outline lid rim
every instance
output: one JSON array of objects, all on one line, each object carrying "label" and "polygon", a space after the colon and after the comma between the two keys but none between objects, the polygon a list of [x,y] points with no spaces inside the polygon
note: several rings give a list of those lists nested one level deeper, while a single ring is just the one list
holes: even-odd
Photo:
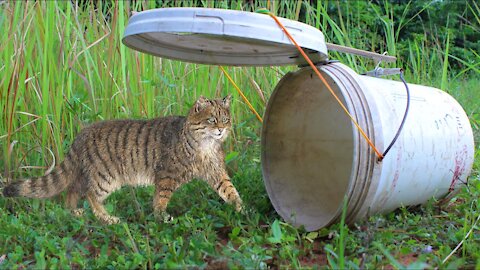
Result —
[{"label": "lid rim", "polygon": [[[162,57],[169,58],[198,63],[222,65],[248,65],[252,66],[304,64],[305,60],[301,57],[292,58],[292,51],[296,49],[283,32],[270,17],[263,14],[233,10],[202,8],[162,8],[140,12],[132,15],[125,30],[122,42],[132,49]],[[319,30],[309,25],[283,18],[279,18],[289,30],[301,47],[318,52],[315,54],[311,53],[317,62],[328,59],[327,49],[323,33]],[[169,44],[164,42],[164,38],[177,33],[181,38],[182,44]],[[266,46],[274,48],[285,53],[263,52],[259,49]],[[215,41],[213,44],[206,39],[204,35],[211,35]],[[205,54],[201,47],[209,47],[212,53]],[[146,35],[152,38],[152,34],[156,34],[151,41],[146,43]],[[196,61],[192,61],[192,54],[197,54]],[[183,35],[179,33],[191,33],[191,35]],[[160,49],[166,53],[159,53]],[[191,54],[185,53],[191,50]]]}]

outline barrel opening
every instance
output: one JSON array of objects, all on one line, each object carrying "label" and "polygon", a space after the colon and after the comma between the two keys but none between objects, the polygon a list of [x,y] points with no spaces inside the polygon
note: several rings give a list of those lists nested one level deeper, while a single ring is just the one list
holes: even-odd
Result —
[{"label": "barrel opening", "polygon": [[[267,191],[276,210],[283,218],[296,225],[305,225],[306,230],[314,230],[330,224],[340,215],[343,199],[348,192],[352,172],[354,171],[355,146],[354,133],[352,123],[335,101],[322,82],[314,75],[310,69],[303,69],[294,73],[290,73],[279,82],[269,102],[265,116],[262,138],[262,156],[263,172]],[[341,86],[329,74],[323,73],[327,80],[336,93],[345,104],[349,104],[349,99],[345,100]]]}]

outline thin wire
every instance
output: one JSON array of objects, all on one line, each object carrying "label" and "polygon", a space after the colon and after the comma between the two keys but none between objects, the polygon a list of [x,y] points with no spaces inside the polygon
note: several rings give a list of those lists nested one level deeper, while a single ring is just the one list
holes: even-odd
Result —
[{"label": "thin wire", "polygon": [[410,93],[408,85],[405,80],[403,74],[403,70],[401,70],[400,73],[400,78],[404,85],[405,85],[407,96],[407,102],[405,112],[403,118],[399,127],[393,139],[389,145],[386,149],[383,154],[383,157],[388,153],[397,140],[402,130],[404,125],[409,111],[410,103]]},{"label": "thin wire", "polygon": [[277,17],[270,12],[266,12],[265,10],[260,10],[259,13],[265,13],[271,16],[275,21],[281,28],[290,40],[293,43],[304,58],[312,68],[313,70],[325,85],[335,99],[357,128],[358,130],[365,139],[370,146],[374,151],[378,157],[379,161],[383,160],[384,157],[376,147],[368,136],[359,125],[342,102],[338,97],[322,75],[321,74],[305,52],[303,50],[293,38]]},{"label": "thin wire", "polygon": [[262,118],[257,112],[249,101],[246,97],[241,90],[230,76],[222,66],[219,66],[219,67],[223,73],[224,73],[227,78],[232,84],[237,91],[241,96],[243,99],[247,104],[250,109],[256,116],[258,120],[262,123],[263,123],[263,119]]}]

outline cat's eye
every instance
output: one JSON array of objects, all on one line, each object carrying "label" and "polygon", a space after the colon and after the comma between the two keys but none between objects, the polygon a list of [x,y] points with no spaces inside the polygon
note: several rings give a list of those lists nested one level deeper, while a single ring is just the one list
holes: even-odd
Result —
[{"label": "cat's eye", "polygon": [[228,123],[229,122],[229,118],[227,117],[223,117],[222,120],[223,123]]},{"label": "cat's eye", "polygon": [[211,117],[207,119],[207,121],[210,125],[211,124],[215,123],[215,118],[213,117]]}]

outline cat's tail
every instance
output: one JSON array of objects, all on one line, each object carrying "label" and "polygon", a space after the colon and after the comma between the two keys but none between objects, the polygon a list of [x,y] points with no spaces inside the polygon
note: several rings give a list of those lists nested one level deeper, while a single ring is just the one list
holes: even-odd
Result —
[{"label": "cat's tail", "polygon": [[60,193],[68,187],[73,182],[72,172],[67,169],[64,161],[60,165],[44,176],[40,177],[21,180],[13,182],[4,187],[3,192],[4,197],[17,197],[40,198],[50,198]]}]

